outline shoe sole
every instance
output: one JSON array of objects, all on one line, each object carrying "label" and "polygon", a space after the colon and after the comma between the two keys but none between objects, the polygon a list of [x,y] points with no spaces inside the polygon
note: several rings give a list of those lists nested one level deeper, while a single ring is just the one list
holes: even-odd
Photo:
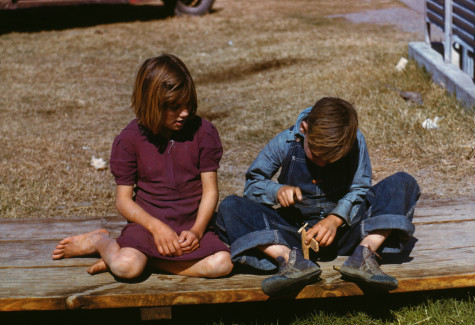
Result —
[{"label": "shoe sole", "polygon": [[371,280],[352,273],[348,273],[340,269],[340,272],[344,277],[357,283],[364,284],[377,288],[381,289],[388,290],[388,291],[396,289],[398,285],[394,286],[386,283],[375,281],[371,281]]},{"label": "shoe sole", "polygon": [[283,286],[276,290],[272,290],[266,291],[261,283],[261,287],[264,293],[269,296],[277,296],[288,295],[297,292],[301,290],[306,286],[316,281],[320,276],[323,270],[319,269],[302,277],[295,279],[290,278],[283,276],[281,281],[284,281],[288,284]]}]

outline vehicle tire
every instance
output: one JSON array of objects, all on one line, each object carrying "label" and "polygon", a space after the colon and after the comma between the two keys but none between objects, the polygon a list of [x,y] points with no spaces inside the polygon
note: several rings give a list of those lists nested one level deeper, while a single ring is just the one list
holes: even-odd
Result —
[{"label": "vehicle tire", "polygon": [[176,0],[175,13],[177,15],[202,15],[209,12],[215,0]]}]

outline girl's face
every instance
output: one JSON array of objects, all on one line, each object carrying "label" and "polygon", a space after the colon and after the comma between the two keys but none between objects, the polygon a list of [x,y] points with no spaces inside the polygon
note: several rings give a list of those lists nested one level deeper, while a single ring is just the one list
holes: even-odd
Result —
[{"label": "girl's face", "polygon": [[189,110],[187,106],[176,106],[178,107],[167,108],[165,112],[164,123],[162,128],[160,131],[161,134],[167,137],[171,136],[172,132],[181,130],[184,126],[187,119],[189,115]]}]

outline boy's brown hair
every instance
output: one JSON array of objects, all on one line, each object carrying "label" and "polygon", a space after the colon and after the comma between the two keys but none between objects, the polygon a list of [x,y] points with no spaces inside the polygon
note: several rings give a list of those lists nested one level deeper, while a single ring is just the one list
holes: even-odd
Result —
[{"label": "boy's brown hair", "polygon": [[350,151],[354,144],[356,137],[358,125],[358,121],[357,114],[352,104],[340,98],[328,97],[324,97],[316,102],[306,120],[308,127],[306,136],[311,153],[328,163],[333,163],[345,156]]},{"label": "boy's brown hair", "polygon": [[189,111],[189,118],[193,117],[196,113],[197,109],[197,96],[193,80],[186,66],[180,59],[173,55],[169,54],[164,54],[159,56],[147,59],[141,66],[138,71],[132,96],[132,102],[131,107],[140,123],[157,135],[164,122],[164,113],[168,108],[172,109],[182,106],[187,106]]}]

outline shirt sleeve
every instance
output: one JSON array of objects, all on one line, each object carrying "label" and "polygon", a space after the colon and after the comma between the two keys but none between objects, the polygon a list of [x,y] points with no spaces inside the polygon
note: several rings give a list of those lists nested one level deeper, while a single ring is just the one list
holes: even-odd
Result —
[{"label": "shirt sleeve", "polygon": [[200,140],[200,155],[199,168],[201,173],[211,171],[216,171],[219,167],[219,163],[223,154],[223,148],[220,139],[218,131],[214,125],[208,122],[204,125],[202,137]]},{"label": "shirt sleeve", "polygon": [[272,179],[282,165],[288,150],[289,144],[287,141],[288,131],[283,131],[271,140],[262,150],[249,168],[246,174],[246,181],[244,191],[244,196],[255,201],[271,205],[278,204],[277,195],[278,190],[284,185],[280,184]]},{"label": "shirt sleeve", "polygon": [[371,186],[372,172],[370,160],[365,140],[363,134],[358,130],[357,136],[358,148],[358,165],[348,192],[339,200],[335,208],[330,214],[334,214],[340,217],[349,225],[356,214],[360,206],[364,201],[366,195]]},{"label": "shirt sleeve", "polygon": [[119,134],[115,139],[112,146],[110,165],[111,171],[115,179],[116,185],[134,185],[137,180],[137,160],[136,151],[134,146],[131,140],[126,137],[122,134]]}]

